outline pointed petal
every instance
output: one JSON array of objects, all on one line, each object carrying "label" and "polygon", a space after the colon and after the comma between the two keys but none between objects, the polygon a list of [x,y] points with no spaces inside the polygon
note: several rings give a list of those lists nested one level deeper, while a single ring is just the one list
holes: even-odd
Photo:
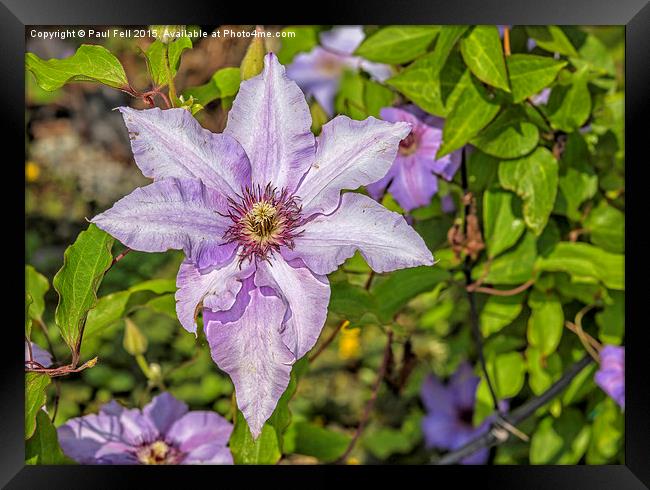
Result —
[{"label": "pointed petal", "polygon": [[304,215],[309,216],[316,213],[331,213],[338,207],[341,189],[353,189],[378,181],[388,172],[395,158],[400,141],[408,135],[410,130],[409,124],[403,122],[391,123],[371,117],[363,121],[352,120],[346,116],[338,116],[323,126],[322,132],[317,141],[316,158],[296,193],[301,197]]},{"label": "pointed petal", "polygon": [[207,444],[214,445],[219,445],[225,449],[234,427],[224,418],[215,412],[205,411],[193,411],[186,414],[176,421],[167,432],[166,439],[175,444],[183,453],[187,453]]},{"label": "pointed petal", "polygon": [[273,296],[264,296],[258,287],[248,292],[249,300],[247,307],[239,319],[230,323],[222,323],[207,317],[206,334],[211,350],[212,358],[221,369],[229,374],[235,386],[237,403],[247,421],[253,437],[258,438],[263,426],[274,410],[280,397],[289,384],[291,367],[296,359],[282,341],[279,332],[286,308],[280,298]]},{"label": "pointed petal", "polygon": [[397,157],[399,168],[388,190],[402,208],[407,211],[428,205],[438,189],[438,184],[437,179],[431,171],[431,162],[423,162],[416,154],[404,157]]},{"label": "pointed petal", "polygon": [[216,191],[205,186],[199,180],[180,179],[169,178],[137,189],[114,204],[112,208],[90,220],[130,248],[146,252],[161,252],[170,249],[181,249],[200,269],[222,262],[233,255],[236,243],[225,243],[222,237],[230,223],[229,219],[218,213],[226,210],[226,199]]},{"label": "pointed petal", "polygon": [[420,396],[427,410],[433,414],[442,414],[449,418],[453,418],[456,411],[452,394],[442,383],[439,379],[432,375],[428,375],[425,379],[420,388]]},{"label": "pointed petal", "polygon": [[285,321],[286,327],[282,332],[282,339],[298,360],[302,357],[315,345],[325,323],[330,295],[330,288],[327,278],[323,276],[316,276],[306,267],[295,267],[287,263],[281,255],[277,254],[267,262],[259,263],[255,278],[256,285],[270,287],[283,299],[291,315]]},{"label": "pointed petal", "polygon": [[378,272],[386,272],[398,269],[433,264],[433,257],[422,239],[413,228],[409,226],[401,215],[388,210],[367,196],[355,193],[347,193],[342,195],[340,207],[331,216],[321,215],[304,225],[304,232],[296,238],[293,250],[282,250],[285,259],[301,258],[315,274],[328,274],[359,250],[372,269]]},{"label": "pointed petal", "polygon": [[180,108],[164,110],[157,108],[142,110],[137,110],[127,107],[119,107],[130,135],[133,153],[137,164],[145,176],[158,180],[166,178],[188,178],[199,179],[207,186],[219,190],[229,196],[233,196],[245,186],[250,184],[250,164],[243,148],[234,138],[225,134],[215,134],[202,127],[189,111]]},{"label": "pointed petal", "polygon": [[250,160],[252,168],[252,183],[264,186],[269,183],[281,189],[285,187],[291,192],[314,160],[314,137],[310,130],[311,124],[311,116],[304,96],[297,84],[286,76],[284,68],[273,53],[268,53],[264,60],[265,68],[261,74],[242,83],[228,116],[228,121],[225,133],[234,137],[244,148]]},{"label": "pointed petal", "polygon": [[338,26],[331,29],[331,30],[322,32],[319,37],[322,45],[335,51],[351,55],[361,43],[365,36],[362,26],[357,25],[357,26],[348,25],[346,26]]},{"label": "pointed petal", "polygon": [[449,388],[454,399],[455,405],[461,409],[469,410],[473,408],[475,403],[475,398],[480,378],[474,374],[472,366],[465,362],[458,367],[454,374],[450,378]]},{"label": "pointed petal", "polygon": [[228,447],[218,443],[210,443],[198,447],[189,452],[181,464],[188,465],[193,464],[228,465],[234,464],[232,455]]},{"label": "pointed petal", "polygon": [[241,288],[241,280],[251,275],[254,271],[254,265],[249,261],[240,264],[235,254],[230,261],[225,263],[219,268],[206,272],[202,272],[190,261],[186,260],[180,266],[176,283],[178,289],[175,295],[177,316],[182,326],[191,333],[197,333],[196,316],[200,304],[215,311],[229,310],[235,302],[236,297]]},{"label": "pointed petal", "polygon": [[164,435],[174,423],[188,412],[188,408],[187,404],[177,399],[168,392],[165,392],[153,398],[151,402],[144,407],[143,413],[155,426],[160,434]]}]

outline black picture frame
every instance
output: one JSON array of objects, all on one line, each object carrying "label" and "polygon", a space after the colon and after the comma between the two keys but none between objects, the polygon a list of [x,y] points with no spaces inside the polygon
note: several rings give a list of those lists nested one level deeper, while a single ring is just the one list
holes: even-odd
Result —
[{"label": "black picture frame", "polygon": [[[193,485],[202,476],[212,485],[229,488],[232,481],[241,485],[249,476],[278,472],[272,485],[307,485],[332,475],[339,481],[352,485],[368,485],[368,478],[384,478],[389,474],[408,475],[407,486],[415,476],[427,485],[441,485],[441,476],[460,486],[475,478],[483,488],[554,489],[637,489],[650,488],[650,365],[647,361],[648,328],[643,309],[648,265],[644,255],[648,249],[644,226],[646,209],[642,203],[645,183],[641,170],[647,163],[647,127],[650,79],[650,7],[645,0],[544,0],[481,0],[431,1],[417,0],[333,1],[309,10],[307,6],[282,6],[275,2],[256,4],[245,2],[199,2],[98,0],[0,0],[0,58],[4,82],[2,88],[3,134],[6,181],[18,182],[21,177],[20,155],[24,153],[24,73],[25,27],[31,25],[140,25],[173,23],[200,24],[313,24],[531,24],[626,25],[626,158],[633,163],[626,168],[627,203],[626,252],[631,259],[626,261],[626,370],[625,465],[590,466],[388,467],[221,467],[172,467],[154,470],[143,467],[49,466],[24,466],[24,399],[23,342],[15,325],[21,319],[5,316],[2,364],[0,419],[0,484],[7,488],[149,488],[161,484]],[[24,254],[24,219],[15,210],[16,196],[11,192],[2,192],[4,222],[13,224],[5,230],[12,247],[5,255],[5,274],[17,274],[6,278],[5,311],[21,311],[15,305],[22,304],[23,266],[14,258]],[[14,158],[5,157],[10,149],[17,150]]]}]

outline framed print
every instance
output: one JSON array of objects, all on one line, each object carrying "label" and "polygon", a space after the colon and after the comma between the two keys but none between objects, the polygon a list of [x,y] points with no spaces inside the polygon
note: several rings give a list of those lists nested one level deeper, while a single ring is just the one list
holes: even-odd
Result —
[{"label": "framed print", "polygon": [[[2,11],[6,143],[24,155],[24,195],[4,195],[8,217],[24,198],[24,219],[8,220],[7,244],[23,250],[6,253],[9,308],[17,311],[20,291],[8,275],[24,276],[24,340],[17,339],[16,320],[7,323],[1,428],[5,437],[0,481],[9,488],[136,487],[164,473],[168,485],[201,474],[229,486],[252,474],[299,472],[301,485],[331,473],[362,483],[376,475],[413,471],[428,479],[444,475],[463,482],[476,477],[503,488],[648,488],[650,427],[643,309],[645,250],[642,162],[645,156],[650,8],[641,1],[532,4],[468,1],[446,6],[411,1],[324,5],[318,16],[265,6],[238,10],[232,5],[113,2],[5,2]],[[19,172],[15,157],[5,167]]]}]

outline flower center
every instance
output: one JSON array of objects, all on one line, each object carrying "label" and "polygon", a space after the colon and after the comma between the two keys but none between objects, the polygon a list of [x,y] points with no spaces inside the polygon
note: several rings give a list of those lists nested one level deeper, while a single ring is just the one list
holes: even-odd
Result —
[{"label": "flower center", "polygon": [[415,152],[417,148],[417,140],[416,136],[414,132],[410,132],[404,139],[400,141],[399,146],[399,153],[403,155],[409,155]]},{"label": "flower center", "polygon": [[252,189],[247,188],[242,191],[242,197],[238,200],[229,199],[229,210],[227,216],[232,220],[232,224],[224,235],[224,239],[228,242],[236,241],[240,246],[240,262],[247,258],[257,258],[265,260],[282,246],[293,248],[294,244],[294,239],[298,234],[295,229],[300,225],[301,219],[300,208],[297,197],[289,195],[286,190],[278,191],[269,184],[265,187],[258,186]]},{"label": "flower center", "polygon": [[458,417],[462,422],[468,425],[472,425],[474,409],[472,408],[464,408],[460,410],[459,409]]},{"label": "flower center", "polygon": [[152,465],[178,464],[182,458],[182,453],[172,446],[161,440],[154,441],[156,442],[143,445],[137,449],[136,454],[138,460],[141,464]]}]

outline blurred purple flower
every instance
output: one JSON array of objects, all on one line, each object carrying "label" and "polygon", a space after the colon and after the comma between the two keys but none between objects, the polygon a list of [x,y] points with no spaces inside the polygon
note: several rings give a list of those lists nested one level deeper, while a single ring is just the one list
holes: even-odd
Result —
[{"label": "blurred purple flower", "polygon": [[408,122],[411,126],[411,131],[400,143],[397,155],[389,171],[383,178],[372,184],[366,186],[369,194],[378,201],[386,191],[390,192],[400,206],[407,211],[429,204],[438,189],[437,175],[451,181],[461,163],[461,150],[456,151],[436,160],[436,153],[442,142],[442,128],[443,120],[427,114],[412,105],[404,108],[387,107],[380,110],[382,119],[393,122]]},{"label": "blurred purple flower", "polygon": [[600,350],[600,367],[595,376],[595,382],[613,399],[619,404],[621,408],[625,409],[625,348],[620,346],[606,345]]},{"label": "blurred purple flower", "polygon": [[372,117],[360,122],[341,115],[324,125],[318,139],[310,132],[311,116],[303,94],[271,52],[266,57],[263,73],[242,83],[229,115],[224,134],[214,134],[202,128],[186,109],[140,110],[121,107],[138,167],[155,182],[131,193],[91,221],[132,249],[148,252],[182,249],[186,256],[177,276],[177,315],[183,327],[196,334],[196,315],[202,305],[205,329],[214,362],[233,378],[237,400],[254,437],[258,436],[289,382],[292,365],[315,345],[326,319],[330,293],[327,276],[358,250],[377,273],[433,263],[433,257],[422,239],[398,213],[390,212],[365,195],[340,192],[366,185],[381,178],[392,165],[399,143],[411,131],[407,122],[389,123]]},{"label": "blurred purple flower", "polygon": [[531,97],[531,102],[535,105],[545,105],[549,102],[548,101],[551,91],[551,89],[547,87],[547,88],[542,89],[539,93]]},{"label": "blurred purple flower", "polygon": [[29,342],[25,341],[25,362],[30,361],[30,344],[31,346],[31,360],[34,361],[44,367],[49,367],[52,363],[52,356],[50,353],[33,342],[27,343]]},{"label": "blurred purple flower", "polygon": [[[476,392],[480,379],[474,375],[472,367],[467,363],[463,363],[451,377],[449,383],[445,385],[433,375],[427,377],[421,387],[421,398],[427,410],[428,414],[423,418],[422,425],[426,446],[430,448],[437,448],[445,450],[455,450],[462,446],[470,440],[488,430],[492,420],[491,416],[487,418],[477,427],[472,426]],[[461,464],[486,464],[489,454],[489,450],[484,448],[463,459]]]},{"label": "blurred purple flower", "polygon": [[99,413],[71,419],[58,428],[58,436],[61,447],[66,455],[82,464],[233,464],[232,455],[226,446],[232,431],[232,425],[217,413],[208,411],[188,411],[188,406],[168,393],[161,393],[142,409],[127,409],[113,401],[103,406]]},{"label": "blurred purple flower", "polygon": [[353,53],[363,40],[365,36],[362,26],[340,26],[320,34],[320,46],[316,46],[310,52],[298,54],[287,68],[287,76],[296,82],[307,96],[313,96],[331,117],[334,112],[334,100],[338,89],[341,76],[346,69],[356,70],[361,69],[370,74],[375,80],[383,81],[391,76],[391,69],[388,65],[370,62],[358,56],[353,56]]}]

